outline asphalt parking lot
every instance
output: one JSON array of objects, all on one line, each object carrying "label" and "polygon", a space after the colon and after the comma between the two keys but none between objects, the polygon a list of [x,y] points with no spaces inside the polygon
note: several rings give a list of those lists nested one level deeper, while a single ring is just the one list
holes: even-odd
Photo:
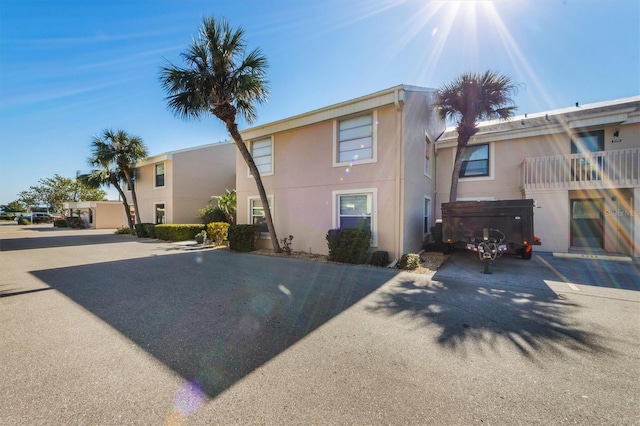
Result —
[{"label": "asphalt parking lot", "polygon": [[638,291],[611,287],[591,287],[579,282],[572,287],[538,259],[500,258],[493,266],[491,275],[481,274],[482,266],[473,253],[457,253],[433,276],[403,273],[393,270],[234,253],[223,250],[184,251],[178,245],[111,234],[106,231],[57,230],[46,226],[21,227],[0,225],[0,396],[0,424],[567,424],[634,424],[640,422],[639,305]]}]

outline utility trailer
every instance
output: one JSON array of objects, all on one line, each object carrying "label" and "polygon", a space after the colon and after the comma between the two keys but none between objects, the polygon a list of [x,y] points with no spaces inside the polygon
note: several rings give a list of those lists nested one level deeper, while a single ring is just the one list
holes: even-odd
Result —
[{"label": "utility trailer", "polygon": [[454,248],[462,248],[477,252],[485,264],[485,273],[489,273],[487,268],[495,258],[505,253],[516,254],[527,260],[531,259],[533,245],[540,245],[540,239],[534,236],[533,215],[534,200],[530,199],[519,199],[515,200],[487,201],[469,201],[442,203],[442,239],[446,252],[450,252]]}]

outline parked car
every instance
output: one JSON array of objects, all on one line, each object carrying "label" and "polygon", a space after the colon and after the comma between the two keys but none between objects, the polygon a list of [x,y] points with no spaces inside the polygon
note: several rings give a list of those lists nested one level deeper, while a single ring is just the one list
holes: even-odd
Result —
[{"label": "parked car", "polygon": [[52,217],[49,213],[41,212],[34,212],[29,214],[19,215],[15,217],[16,223],[23,219],[27,220],[34,224],[41,223],[47,223],[52,221]]}]

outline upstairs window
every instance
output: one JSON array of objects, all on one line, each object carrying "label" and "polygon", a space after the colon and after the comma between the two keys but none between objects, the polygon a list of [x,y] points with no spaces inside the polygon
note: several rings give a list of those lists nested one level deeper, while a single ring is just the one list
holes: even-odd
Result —
[{"label": "upstairs window", "polygon": [[273,148],[272,137],[258,140],[251,142],[251,154],[261,176],[273,174]]},{"label": "upstairs window", "polygon": [[374,112],[368,114],[337,121],[336,138],[334,146],[335,150],[335,155],[334,166],[364,162],[376,162],[376,126],[377,114]]},{"label": "upstairs window", "polygon": [[489,176],[489,144],[484,144],[480,145],[467,146],[461,161],[461,166],[459,178],[468,177]]},{"label": "upstairs window", "polygon": [[165,185],[165,163],[155,164],[155,186],[158,187],[164,187]]}]

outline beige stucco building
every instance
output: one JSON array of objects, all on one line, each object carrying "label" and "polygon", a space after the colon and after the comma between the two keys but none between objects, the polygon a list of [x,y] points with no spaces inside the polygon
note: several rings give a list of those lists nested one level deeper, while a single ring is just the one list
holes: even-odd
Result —
[{"label": "beige stucco building", "polygon": [[[280,239],[293,234],[293,250],[324,254],[328,252],[326,236],[329,229],[364,224],[372,229],[372,249],[388,251],[392,259],[406,252],[419,250],[425,235],[434,221],[433,197],[436,189],[434,172],[433,143],[444,129],[433,113],[433,89],[401,85],[366,96],[275,122],[247,129],[241,133],[259,168],[270,203],[275,227]],[[236,184],[238,208],[238,223],[262,223],[263,211],[254,181],[240,155],[236,157]],[[264,233],[260,244],[269,248],[268,234]]]},{"label": "beige stucco building", "polygon": [[113,229],[128,226],[124,212],[124,206],[122,202],[116,201],[82,201],[78,202],[70,202],[62,204],[65,216],[70,217],[80,217],[83,221],[87,229]]},{"label": "beige stucco building", "polygon": [[[480,131],[474,136],[467,149],[458,188],[458,200],[494,200],[530,198],[535,200],[534,222],[535,232],[542,240],[541,251],[566,252],[573,249],[591,249],[640,257],[640,133],[640,96],[628,98],[515,117],[509,121],[480,123]],[[448,201],[457,135],[455,128],[446,131],[436,143],[437,183],[434,206],[438,215],[441,203]]]},{"label": "beige stucco building", "polygon": [[[198,211],[206,205],[212,196],[225,194],[225,189],[235,188],[236,148],[232,142],[220,142],[201,146],[168,152],[150,157],[136,164],[135,187],[141,221],[149,223],[201,223]],[[130,190],[125,193],[129,204],[133,204]]]}]

